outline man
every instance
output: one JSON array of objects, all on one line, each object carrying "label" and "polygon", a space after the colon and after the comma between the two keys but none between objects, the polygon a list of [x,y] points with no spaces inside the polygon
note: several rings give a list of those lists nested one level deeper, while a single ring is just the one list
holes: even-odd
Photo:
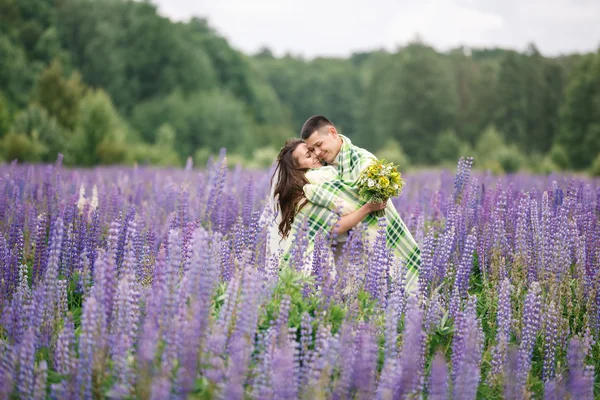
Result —
[{"label": "man", "polygon": [[[353,196],[364,203],[359,197],[357,183],[361,173],[364,169],[377,159],[374,155],[366,150],[352,144],[348,138],[338,133],[335,125],[324,116],[318,115],[309,118],[304,124],[301,131],[301,137],[305,142],[310,150],[322,161],[337,168],[339,181],[331,184],[315,185],[305,185],[305,193],[310,201],[325,207],[331,207],[331,202],[334,198]],[[420,262],[420,250],[416,242],[399,215],[392,202],[388,202],[385,213],[386,221],[386,239],[388,247],[394,250],[394,255],[406,264],[406,285],[411,292],[416,289]],[[378,220],[374,215],[368,215],[364,221],[371,227],[377,226]]]}]

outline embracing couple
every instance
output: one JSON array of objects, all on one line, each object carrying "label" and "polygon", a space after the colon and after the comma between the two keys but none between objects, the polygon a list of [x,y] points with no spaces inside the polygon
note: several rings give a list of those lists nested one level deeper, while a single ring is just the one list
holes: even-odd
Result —
[{"label": "embracing couple", "polygon": [[271,190],[263,218],[268,227],[267,238],[267,256],[281,267],[290,261],[295,246],[302,246],[302,265],[296,267],[311,274],[313,253],[317,237],[331,237],[336,251],[334,258],[331,246],[327,243],[326,250],[333,260],[339,260],[341,247],[348,237],[348,232],[362,223],[367,232],[363,240],[368,252],[372,249],[382,222],[372,212],[385,209],[385,222],[386,244],[394,257],[395,263],[403,262],[406,267],[405,283],[410,292],[416,288],[420,261],[420,249],[390,200],[381,204],[367,203],[359,197],[357,183],[361,172],[377,158],[366,150],[352,144],[349,138],[339,133],[333,123],[323,116],[313,116],[304,123],[301,132],[301,139],[288,139],[278,155],[275,171],[271,180]]}]

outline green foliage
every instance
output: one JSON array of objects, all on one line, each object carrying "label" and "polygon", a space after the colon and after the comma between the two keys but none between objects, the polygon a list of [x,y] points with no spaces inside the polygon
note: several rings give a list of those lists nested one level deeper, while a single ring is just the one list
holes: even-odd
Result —
[{"label": "green foliage", "polygon": [[70,150],[75,163],[83,165],[90,165],[113,163],[119,163],[125,160],[127,132],[128,128],[115,109],[108,95],[102,90],[91,90],[81,99],[74,136]]},{"label": "green foliage", "polygon": [[172,126],[168,124],[164,124],[159,127],[156,136],[156,143],[152,145],[144,143],[139,143],[129,152],[128,157],[130,162],[138,162],[144,164],[149,164],[163,166],[181,166],[181,159],[175,150],[176,133]]},{"label": "green foliage", "polygon": [[47,110],[50,116],[55,117],[59,124],[68,129],[72,130],[75,126],[78,110],[79,103],[84,95],[85,88],[78,73],[72,74],[68,80],[64,78],[62,66],[58,60],[54,60],[51,64],[40,76],[37,86],[34,101],[39,104]]},{"label": "green foliage", "polygon": [[500,148],[496,154],[496,158],[498,162],[502,168],[504,172],[511,173],[515,172],[521,169],[525,162],[524,157],[516,145],[512,144],[512,145]]},{"label": "green foliage", "polygon": [[2,138],[0,142],[3,153],[2,155],[5,160],[11,161],[16,159],[21,162],[27,162],[36,161],[39,155],[43,150],[38,141],[35,141],[27,135],[22,133],[17,133],[11,132]]},{"label": "green foliage", "polygon": [[571,75],[566,88],[565,102],[561,114],[562,123],[559,142],[564,148],[568,155],[570,165],[576,168],[584,168],[590,166],[594,159],[600,151],[600,115],[598,111],[600,107],[600,49],[597,53],[586,56],[581,60]]},{"label": "green foliage", "polygon": [[376,152],[376,156],[380,159],[385,159],[390,161],[394,163],[399,166],[400,171],[406,170],[410,166],[410,161],[408,157],[397,140],[389,138],[385,143],[383,147],[378,151]]},{"label": "green foliage", "polygon": [[591,167],[590,174],[593,176],[600,176],[600,153],[599,153],[594,160]]},{"label": "green foliage", "polygon": [[[48,115],[47,111],[38,105],[33,104],[17,114],[10,129],[13,133],[26,134],[29,140],[39,144],[35,146],[39,150],[33,156],[32,161],[52,162],[56,160],[58,153],[63,153],[68,152],[69,142],[72,134],[64,128],[60,126],[56,119]],[[65,163],[70,162],[70,157],[67,153]]]},{"label": "green foliage", "polygon": [[26,55],[23,49],[12,42],[8,36],[0,34],[0,87],[9,101],[19,106],[27,104],[28,94],[33,84],[35,72],[27,63]]},{"label": "green foliage", "polygon": [[[202,159],[226,146],[230,162],[256,167],[266,165],[270,149],[279,149],[286,138],[297,136],[302,123],[311,115],[324,114],[358,145],[374,151],[379,149],[393,162],[418,164],[454,163],[459,156],[471,155],[471,147],[480,143],[479,134],[494,124],[512,147],[501,148],[486,158],[479,154],[477,165],[499,172],[525,167],[524,153],[533,169],[589,169],[600,148],[599,91],[600,53],[545,58],[531,45],[522,53],[495,48],[466,51],[462,46],[442,54],[421,43],[413,43],[392,53],[384,51],[360,52],[345,59],[323,58],[308,60],[288,55],[277,59],[268,48],[251,57],[238,51],[204,19],[194,18],[187,22],[174,22],[160,15],[152,2],[69,0],[50,2],[42,0],[0,0],[0,85],[5,101],[0,100],[0,136],[10,131],[28,136],[10,139],[15,143],[35,142],[33,131],[7,129],[14,119],[33,103],[41,107],[60,127],[57,139],[50,138],[38,129],[40,147],[32,161],[53,161],[58,151],[65,153],[65,162],[88,165],[98,162],[140,162],[175,166],[190,155]],[[82,131],[80,104],[87,86],[104,91],[114,110],[103,115],[118,115],[118,128],[111,135],[122,138],[115,141],[97,142],[93,138],[108,126],[115,126],[114,119],[98,123],[101,127],[88,134]],[[176,132],[173,146],[162,155],[159,150],[157,131],[166,123]],[[532,154],[549,155],[535,164],[531,159]]]},{"label": "green foliage", "polygon": [[10,124],[10,116],[7,103],[4,97],[0,91],[0,139],[8,132]]},{"label": "green foliage", "polygon": [[165,123],[171,124],[177,133],[176,151],[182,158],[194,154],[197,148],[205,147],[216,153],[221,147],[225,147],[230,152],[240,152],[249,150],[247,145],[250,137],[249,120],[243,103],[227,92],[215,90],[208,92],[198,92],[186,97],[180,92],[175,92],[165,98],[143,103],[136,107],[133,116],[133,125],[141,132],[142,138],[149,142],[155,142],[155,127],[160,126]]},{"label": "green foliage", "polygon": [[440,134],[435,142],[433,155],[436,160],[455,163],[460,157],[466,154],[461,154],[465,147],[465,143],[460,140],[454,130],[446,130]]},{"label": "green foliage", "polygon": [[548,157],[557,168],[562,170],[567,168],[569,164],[568,154],[563,146],[555,142],[549,152]]},{"label": "green foliage", "polygon": [[370,147],[380,147],[387,137],[392,137],[400,142],[413,163],[434,163],[433,146],[425,144],[435,142],[440,132],[452,125],[457,101],[456,93],[453,89],[452,78],[443,58],[431,48],[418,44],[413,44],[400,51],[376,66],[364,99],[364,108],[365,112],[361,129],[364,133],[363,141],[368,141]]}]

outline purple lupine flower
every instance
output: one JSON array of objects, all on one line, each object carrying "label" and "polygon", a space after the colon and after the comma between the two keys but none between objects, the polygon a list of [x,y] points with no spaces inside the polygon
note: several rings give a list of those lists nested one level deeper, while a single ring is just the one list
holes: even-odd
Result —
[{"label": "purple lupine flower", "polygon": [[454,226],[449,227],[451,228],[445,230],[438,242],[435,252],[434,259],[434,273],[432,274],[431,281],[432,288],[440,284],[446,274],[450,257],[452,253],[455,241],[455,233]]},{"label": "purple lupine flower", "polygon": [[568,397],[567,395],[563,380],[559,376],[555,379],[549,380],[544,383],[544,400],[562,400]]},{"label": "purple lupine flower", "polygon": [[[454,379],[454,398],[469,399],[475,399],[481,376],[480,371],[481,358],[483,351],[483,341],[484,339],[481,321],[477,319],[476,310],[477,299],[475,295],[469,299],[464,313],[459,316],[459,321],[453,342],[453,350],[452,363]],[[455,358],[454,354],[455,346],[455,341],[457,353]]]},{"label": "purple lupine flower", "polygon": [[584,353],[582,344],[579,338],[573,337],[569,342],[567,358],[569,369],[569,377],[567,385],[572,398],[577,399],[594,399],[594,378],[593,369],[588,369],[584,364]]},{"label": "purple lupine flower", "polygon": [[103,332],[101,319],[103,312],[101,305],[93,295],[84,302],[81,326],[81,334],[79,340],[79,356],[76,381],[80,397],[91,398],[92,376],[95,360],[95,354],[99,354],[102,350],[104,346],[102,340],[105,336],[105,332]]},{"label": "purple lupine flower", "polygon": [[377,357],[377,344],[375,341],[374,329],[371,325],[363,323],[359,326],[356,341],[356,353],[353,371],[353,376],[352,381],[357,391],[358,398],[373,398],[374,394],[375,376]]},{"label": "purple lupine flower", "polygon": [[35,383],[33,395],[33,398],[37,400],[45,399],[46,397],[47,379],[48,373],[46,360],[41,360],[35,370]]},{"label": "purple lupine flower", "polygon": [[112,339],[111,351],[115,368],[115,372],[120,384],[127,389],[132,383],[132,372],[128,359],[136,339],[140,315],[139,306],[139,289],[132,270],[125,270],[119,283],[117,291],[111,329]]},{"label": "purple lupine flower", "polygon": [[294,364],[293,345],[286,339],[279,342],[274,350],[273,354],[271,378],[273,389],[274,398],[281,399],[296,399],[298,394],[297,381],[295,374]]},{"label": "purple lupine flower", "polygon": [[428,385],[428,399],[435,400],[445,400],[449,398],[448,369],[445,359],[442,353],[438,350],[432,362],[431,373]]},{"label": "purple lupine flower", "polygon": [[179,193],[177,201],[177,212],[179,224],[179,228],[182,229],[185,227],[188,221],[188,196],[189,198],[188,189],[188,185],[183,184]]},{"label": "purple lupine flower", "polygon": [[300,376],[299,386],[301,387],[307,384],[308,379],[309,361],[312,356],[312,351],[310,348],[312,341],[312,321],[310,316],[306,311],[302,315],[300,329],[300,335],[299,352],[298,356],[300,365],[299,377]]},{"label": "purple lupine flower", "polygon": [[159,377],[152,382],[151,400],[162,400],[170,398],[172,385],[171,385],[170,379],[163,375]]},{"label": "purple lupine flower", "polygon": [[402,347],[399,354],[399,364],[402,368],[398,388],[401,398],[417,392],[421,389],[420,384],[421,378],[423,374],[425,351],[426,336],[423,330],[423,311],[416,297],[412,296],[408,298],[410,302],[405,315],[405,328],[403,334],[403,340]]},{"label": "purple lupine flower", "polygon": [[250,223],[253,203],[254,183],[252,177],[248,181],[243,198],[244,199],[243,203],[242,212],[242,219],[245,226],[248,226]]},{"label": "purple lupine flower", "polygon": [[20,343],[18,347],[18,356],[19,372],[17,378],[17,390],[19,394],[25,398],[31,398],[34,394],[34,374],[35,352],[35,335],[33,327],[30,327],[25,333],[25,335]]},{"label": "purple lupine flower", "polygon": [[349,397],[352,384],[352,378],[354,374],[354,369],[356,357],[356,341],[353,328],[348,322],[343,322],[341,327],[340,344],[341,351],[338,360],[337,368],[340,370],[340,374],[338,378],[334,383],[333,393],[332,398],[335,400],[345,399]]},{"label": "purple lupine flower", "polygon": [[46,244],[48,223],[48,218],[46,213],[41,213],[37,219],[37,227],[35,241],[35,252],[33,268],[33,281],[36,282],[41,279],[44,275],[45,270],[48,257],[48,248]]},{"label": "purple lupine flower", "polygon": [[61,218],[57,218],[50,241],[50,247],[48,265],[45,272],[44,281],[46,296],[46,302],[45,307],[48,311],[46,322],[54,321],[57,312],[59,308],[60,301],[59,294],[59,279],[58,281],[59,269],[60,252],[62,241],[63,224]]},{"label": "purple lupine flower", "polygon": [[437,244],[437,240],[432,229],[425,238],[421,254],[421,265],[419,271],[419,277],[418,281],[419,287],[419,292],[422,297],[428,297],[431,289],[429,286],[433,277],[434,269],[433,261],[434,259],[434,252]]},{"label": "purple lupine flower", "polygon": [[462,199],[462,194],[465,186],[467,185],[469,178],[473,161],[472,157],[465,158],[461,157],[458,163],[457,171],[454,182],[454,202],[457,203]]},{"label": "purple lupine flower", "polygon": [[273,391],[271,386],[272,356],[272,350],[274,347],[275,330],[272,326],[258,335],[256,359],[255,364],[255,378],[252,384],[252,395],[256,398],[273,398]]},{"label": "purple lupine flower", "polygon": [[477,240],[477,236],[474,228],[467,238],[456,274],[456,279],[455,284],[462,298],[466,297],[471,271],[473,267],[473,255]]},{"label": "purple lupine flower", "polygon": [[217,206],[222,193],[226,178],[227,170],[227,165],[226,160],[223,159],[219,164],[215,165],[215,168],[217,172],[212,179],[210,191],[208,197],[206,208],[204,216],[204,220],[207,221],[211,220],[214,211],[216,206]]},{"label": "purple lupine flower", "polygon": [[507,352],[511,329],[512,317],[512,309],[510,297],[512,290],[512,286],[508,278],[504,278],[501,283],[498,295],[498,308],[496,322],[497,327],[496,344],[493,349],[492,366],[492,376],[498,376],[502,371],[506,362]]},{"label": "purple lupine flower", "polygon": [[523,318],[523,329],[518,357],[518,366],[516,375],[517,383],[517,395],[524,393],[526,381],[531,367],[532,352],[534,347],[540,324],[540,313],[541,289],[538,282],[533,282],[530,287],[529,291],[526,296],[525,301],[522,318]]},{"label": "purple lupine flower", "polygon": [[[245,378],[250,360],[251,350],[249,337],[237,336],[232,339],[229,354],[229,361],[226,373],[226,382],[223,383],[222,398],[227,399],[244,399],[244,388]],[[278,377],[282,382],[282,384],[289,385],[289,381],[286,380],[287,376],[282,376]],[[277,349],[274,354],[277,356]]]},{"label": "purple lupine flower", "polygon": [[72,385],[76,371],[75,337],[73,321],[69,316],[65,321],[64,326],[59,335],[56,346],[54,366],[56,371],[67,378],[67,382],[62,382],[63,388],[68,382]]},{"label": "purple lupine flower", "polygon": [[368,270],[365,284],[365,288],[371,295],[375,299],[383,300],[381,296],[388,292],[385,284],[389,271],[390,252],[386,246],[386,237],[385,218],[381,218],[378,224],[379,228],[372,253],[367,262]]},{"label": "purple lupine flower", "polygon": [[518,383],[517,379],[519,358],[519,350],[512,346],[507,350],[506,363],[504,366],[504,389],[503,393],[505,399],[510,400],[518,400],[524,398],[521,394],[518,389]]},{"label": "purple lupine flower", "polygon": [[544,260],[540,222],[537,201],[534,196],[530,202],[531,240],[531,242],[527,244],[531,251],[531,259],[528,270],[528,281],[532,282],[538,279],[538,272],[537,268],[542,265]]},{"label": "purple lupine flower", "polygon": [[555,368],[555,364],[556,348],[558,344],[558,325],[559,315],[554,301],[550,301],[545,313],[544,312],[545,324],[544,357],[543,371],[542,378],[544,382],[554,378]]},{"label": "purple lupine flower", "polygon": [[17,363],[15,352],[15,348],[5,341],[0,338],[0,354],[2,355],[0,358],[0,398],[4,399],[8,399],[13,389],[14,384],[13,380],[16,372],[15,367]]}]

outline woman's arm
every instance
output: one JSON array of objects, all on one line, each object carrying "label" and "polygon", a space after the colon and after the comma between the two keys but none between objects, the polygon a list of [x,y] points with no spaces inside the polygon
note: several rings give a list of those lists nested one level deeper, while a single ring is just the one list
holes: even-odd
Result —
[{"label": "woman's arm", "polygon": [[332,229],[332,233],[337,234],[341,234],[346,232],[355,227],[359,223],[368,215],[372,212],[380,210],[385,209],[387,202],[381,203],[367,203],[365,204],[355,211],[340,218],[337,223]]}]

